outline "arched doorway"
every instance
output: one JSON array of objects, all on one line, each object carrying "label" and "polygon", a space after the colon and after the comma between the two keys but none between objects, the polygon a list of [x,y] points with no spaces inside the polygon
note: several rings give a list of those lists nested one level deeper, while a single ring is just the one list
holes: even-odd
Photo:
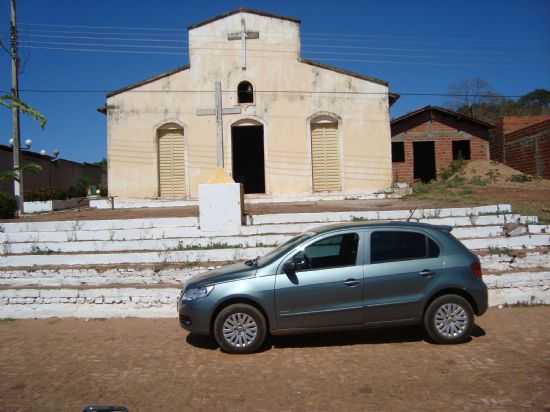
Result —
[{"label": "arched doorway", "polygon": [[310,127],[311,131],[312,176],[312,186],[314,192],[337,191],[341,191],[341,172],[340,149],[340,143],[338,137],[338,119],[330,115],[320,115],[311,119]]},{"label": "arched doorway", "polygon": [[158,153],[158,177],[159,197],[164,198],[182,198],[186,196],[186,161],[184,135],[184,131],[182,127],[175,123],[167,123],[157,129]]},{"label": "arched doorway", "polygon": [[243,184],[245,193],[265,193],[265,170],[264,147],[264,134],[263,125],[258,122],[245,120],[239,122],[231,127],[232,146],[232,165],[233,179],[237,182]]}]

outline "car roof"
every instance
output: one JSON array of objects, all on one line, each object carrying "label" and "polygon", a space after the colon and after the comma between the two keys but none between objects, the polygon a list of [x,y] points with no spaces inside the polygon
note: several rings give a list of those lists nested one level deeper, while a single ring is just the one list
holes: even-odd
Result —
[{"label": "car roof", "polygon": [[437,230],[446,232],[450,232],[452,230],[452,226],[440,225],[435,225],[423,223],[399,221],[372,221],[368,222],[358,222],[342,223],[325,225],[313,228],[308,231],[320,234],[338,230],[353,229],[363,229],[383,228],[385,229],[389,228],[404,229],[420,229]]}]

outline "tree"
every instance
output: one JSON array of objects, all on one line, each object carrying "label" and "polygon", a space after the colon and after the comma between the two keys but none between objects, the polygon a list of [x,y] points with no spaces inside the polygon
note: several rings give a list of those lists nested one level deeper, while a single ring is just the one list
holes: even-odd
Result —
[{"label": "tree", "polygon": [[47,122],[47,118],[41,113],[19,99],[11,95],[4,95],[0,97],[0,105],[1,105],[11,110],[14,108],[19,108],[20,112],[37,120],[43,130]]},{"label": "tree", "polygon": [[466,115],[494,124],[503,116],[520,115],[531,115],[550,114],[550,91],[543,89],[537,89],[523,96],[516,100],[504,97],[494,90],[487,81],[480,79],[469,79],[449,85],[449,93],[453,99],[446,106]]},{"label": "tree", "polygon": [[[47,122],[47,118],[41,113],[19,99],[11,95],[0,96],[0,105],[10,110],[14,108],[19,108],[20,112],[38,121],[42,129],[44,128]],[[25,172],[38,173],[42,170],[41,166],[33,163],[28,163],[26,164],[21,164],[18,171],[14,168],[10,170],[5,170],[0,172],[0,181],[12,180],[16,178],[20,172],[21,176]]]},{"label": "tree", "polygon": [[452,100],[448,105],[456,110],[456,109],[464,107],[470,107],[484,103],[494,103],[502,100],[503,99],[490,85],[488,81],[478,78],[472,78],[449,84],[448,92]]}]

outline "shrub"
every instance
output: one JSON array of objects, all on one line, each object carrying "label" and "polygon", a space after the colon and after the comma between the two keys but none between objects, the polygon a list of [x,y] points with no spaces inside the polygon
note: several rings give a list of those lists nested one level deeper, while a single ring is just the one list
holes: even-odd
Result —
[{"label": "shrub", "polygon": [[533,180],[532,176],[524,174],[515,174],[510,177],[510,181],[513,182],[523,183],[532,181]]},{"label": "shrub", "polygon": [[17,205],[15,199],[10,196],[6,193],[0,192],[0,218],[5,219],[10,219],[15,217],[16,213]]},{"label": "shrub", "polygon": [[469,183],[473,185],[480,186],[485,186],[487,185],[487,181],[476,175],[471,178]]},{"label": "shrub", "polygon": [[439,172],[439,177],[443,180],[447,180],[461,170],[464,164],[464,160],[460,158],[452,161],[448,167],[444,169]]}]

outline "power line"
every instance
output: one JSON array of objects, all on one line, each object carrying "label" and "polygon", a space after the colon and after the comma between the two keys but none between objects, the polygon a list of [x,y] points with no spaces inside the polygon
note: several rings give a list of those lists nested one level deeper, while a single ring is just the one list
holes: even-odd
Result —
[{"label": "power line", "polygon": [[[58,45],[88,46],[95,47],[102,47],[106,45],[102,43],[65,42],[53,41],[25,40],[21,40],[18,44],[22,45],[30,43],[35,44]],[[110,44],[109,47],[117,47],[140,48],[153,47],[156,49],[171,49],[182,50],[183,53],[187,54],[186,48],[179,46],[150,45],[143,45],[121,44]]]},{"label": "power line", "polygon": [[168,32],[181,31],[185,32],[188,31],[184,28],[165,28],[147,27],[143,27],[115,26],[88,25],[76,25],[54,24],[32,23],[20,23],[21,26],[34,26],[49,27],[72,28],[88,28],[103,29],[107,30],[111,29],[122,30],[134,30],[157,31]]},{"label": "power line", "polygon": [[[339,49],[362,50],[397,51],[402,51],[418,53],[457,54],[463,55],[468,54],[506,54],[506,52],[494,50],[490,51],[472,50],[447,49],[435,48],[425,48],[389,47],[377,47],[341,44],[311,44],[303,42],[303,47],[320,47],[324,49]],[[77,36],[41,34],[36,34],[30,33],[25,36],[21,36],[22,39],[47,38],[90,40],[124,41],[137,42],[159,42],[176,43],[184,45],[189,43],[182,39],[178,40],[172,39],[144,38],[108,37],[86,36]],[[287,50],[261,49],[268,51],[286,51],[290,52],[296,50]]]},{"label": "power line", "polygon": [[[326,91],[304,90],[254,90],[254,93],[263,94],[296,94],[307,95],[322,94],[333,95],[337,94],[348,95],[373,95],[377,96],[389,94],[386,92],[369,92],[347,91]],[[427,96],[450,97],[463,97],[492,98],[496,99],[503,98],[518,98],[523,95],[504,95],[482,94],[468,94],[452,93],[430,92],[395,92],[401,96]],[[76,93],[105,93],[112,92],[112,90],[100,89],[21,89],[22,92],[31,93],[65,93],[69,94]],[[215,93],[215,90],[194,90],[188,89],[174,90],[150,89],[148,90],[128,90],[124,93],[180,93],[184,94],[203,93]],[[235,94],[236,90],[222,90],[222,93],[226,93]]]},{"label": "power line", "polygon": [[[495,61],[477,62],[445,62],[397,60],[380,60],[377,58],[396,57],[405,59],[408,56],[396,55],[390,56],[373,54],[374,59],[361,59],[345,58],[334,56],[329,53],[320,52],[304,51],[304,58],[321,59],[332,62],[348,62],[378,64],[418,65],[426,65],[436,67],[454,67],[458,66],[469,67],[475,67],[479,64],[496,64],[500,65],[502,62]],[[186,51],[175,52],[150,50],[133,50],[77,47],[73,48],[63,47],[36,46],[25,44],[21,44],[21,49],[36,49],[75,52],[120,54],[155,55],[179,56],[182,57],[187,55]],[[216,57],[234,57],[238,54],[217,54]],[[249,58],[265,58],[265,56],[253,55],[249,55]],[[410,56],[407,58],[425,58],[428,56]]]}]

